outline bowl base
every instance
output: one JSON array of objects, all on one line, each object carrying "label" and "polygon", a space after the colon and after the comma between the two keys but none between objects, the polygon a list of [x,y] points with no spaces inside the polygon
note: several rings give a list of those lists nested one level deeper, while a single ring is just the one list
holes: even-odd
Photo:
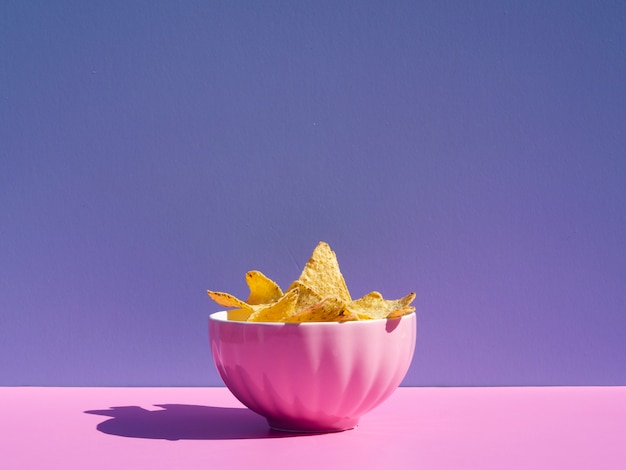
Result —
[{"label": "bowl base", "polygon": [[358,424],[359,419],[346,419],[331,423],[312,423],[302,422],[295,420],[279,420],[267,419],[270,428],[276,431],[290,433],[312,434],[319,433],[325,433],[340,432],[350,430],[356,428]]}]

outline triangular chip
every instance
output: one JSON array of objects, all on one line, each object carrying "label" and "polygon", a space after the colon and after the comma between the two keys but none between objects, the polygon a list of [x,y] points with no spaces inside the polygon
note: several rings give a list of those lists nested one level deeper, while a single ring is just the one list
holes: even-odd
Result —
[{"label": "triangular chip", "polygon": [[281,288],[272,280],[259,271],[249,271],[246,275],[246,281],[250,290],[250,293],[246,303],[251,305],[266,304],[272,303],[278,301],[283,295]]},{"label": "triangular chip", "polygon": [[322,301],[322,297],[310,288],[303,284],[298,281],[294,281],[290,287],[290,290],[297,289],[298,291],[298,296],[296,306],[296,312],[302,311]]},{"label": "triangular chip", "polygon": [[415,298],[415,293],[411,293],[401,299],[395,300],[385,300],[379,292],[371,292],[359,299],[349,302],[346,307],[346,315],[356,315],[360,319],[372,319],[395,318],[415,311],[414,307],[410,305]]},{"label": "triangular chip", "polygon": [[285,294],[281,299],[274,303],[267,305],[254,306],[255,310],[248,318],[247,320],[253,322],[281,322],[285,318],[291,316],[295,313],[295,308],[298,295],[298,289],[293,289]]},{"label": "triangular chip", "polygon": [[244,309],[235,309],[233,310],[228,310],[227,313],[227,319],[231,321],[247,321],[253,311],[252,310]]},{"label": "triangular chip", "polygon": [[228,320],[237,321],[246,321],[251,313],[253,312],[253,307],[247,303],[230,294],[221,292],[216,292],[208,290],[207,292],[210,298],[223,307],[236,308],[233,310],[228,310],[227,315]]},{"label": "triangular chip", "polygon": [[283,295],[282,291],[278,285],[259,271],[251,271],[246,274],[246,281],[250,290],[250,294],[245,302],[230,294],[221,292],[207,291],[208,295],[217,303],[222,306],[236,309],[228,311],[227,316],[228,320],[241,321],[246,321],[253,311],[278,301]]},{"label": "triangular chip", "polygon": [[320,302],[292,316],[285,318],[283,321],[290,323],[317,322],[347,321],[347,319],[344,314],[344,310],[346,303],[345,301],[335,298],[326,298]]},{"label": "triangular chip", "polygon": [[226,307],[234,307],[247,310],[252,311],[252,307],[247,303],[230,294],[222,292],[218,292],[207,290],[209,297],[214,301],[220,305]]},{"label": "triangular chip", "polygon": [[302,272],[299,278],[292,286],[297,282],[305,286],[310,289],[321,298],[336,298],[348,302],[351,300],[349,292],[344,279],[340,271],[338,262],[335,254],[327,243],[323,242],[319,242]]}]

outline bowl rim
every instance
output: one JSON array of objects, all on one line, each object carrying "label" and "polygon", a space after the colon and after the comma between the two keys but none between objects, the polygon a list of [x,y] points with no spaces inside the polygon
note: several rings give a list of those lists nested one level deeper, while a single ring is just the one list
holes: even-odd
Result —
[{"label": "bowl rim", "polygon": [[294,323],[286,322],[253,322],[238,320],[228,320],[227,318],[228,310],[222,310],[210,314],[209,317],[210,321],[232,324],[259,325],[279,326],[286,325],[309,327],[316,325],[351,324],[357,324],[361,325],[366,324],[385,323],[389,321],[400,320],[417,316],[415,311],[396,318],[389,319],[385,318],[381,319],[375,319],[352,321],[343,321],[345,322],[335,321],[309,322]]}]

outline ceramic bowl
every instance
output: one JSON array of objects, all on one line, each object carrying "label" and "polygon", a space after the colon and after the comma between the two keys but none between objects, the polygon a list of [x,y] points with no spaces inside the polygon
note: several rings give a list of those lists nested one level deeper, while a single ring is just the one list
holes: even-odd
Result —
[{"label": "ceramic bowl", "polygon": [[237,399],[250,409],[266,418],[271,428],[284,431],[303,432],[322,432],[341,431],[354,428],[362,415],[373,409],[391,395],[405,377],[413,356],[416,336],[416,317],[414,313],[395,319],[345,322],[321,322],[294,324],[233,321],[227,319],[227,311],[210,314],[209,331],[212,355],[218,371],[225,384]]}]

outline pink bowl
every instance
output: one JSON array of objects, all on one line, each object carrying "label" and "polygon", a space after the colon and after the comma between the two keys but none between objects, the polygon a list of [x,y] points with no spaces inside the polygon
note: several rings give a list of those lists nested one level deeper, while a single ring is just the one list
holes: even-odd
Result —
[{"label": "pink bowl", "polygon": [[414,352],[416,333],[416,317],[414,313],[396,319],[343,322],[322,322],[295,324],[228,321],[226,312],[218,312],[210,315],[209,330],[212,354],[219,374],[234,396],[251,410],[265,417],[272,429],[299,432],[323,432],[347,430],[356,427],[361,416],[387,399],[402,381],[410,365]]}]

